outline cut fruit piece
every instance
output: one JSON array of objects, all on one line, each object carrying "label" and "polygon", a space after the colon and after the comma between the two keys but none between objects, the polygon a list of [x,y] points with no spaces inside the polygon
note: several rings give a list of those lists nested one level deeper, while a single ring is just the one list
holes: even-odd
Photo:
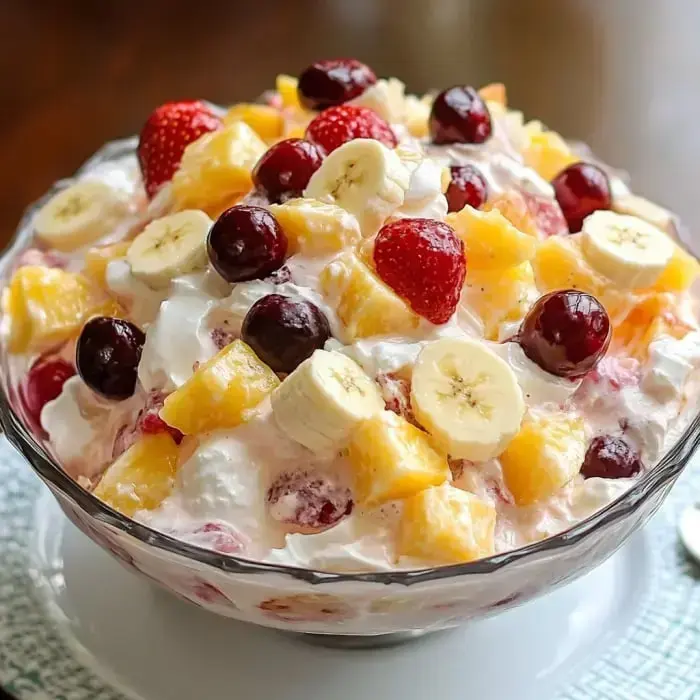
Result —
[{"label": "cut fruit piece", "polygon": [[467,305],[477,313],[484,323],[485,337],[490,340],[498,340],[500,327],[503,324],[522,320],[530,307],[539,295],[535,283],[531,263],[525,262],[520,265],[503,270],[470,270],[467,275],[465,286],[465,298]]},{"label": "cut fruit piece", "polygon": [[5,309],[9,319],[9,333],[8,348],[11,353],[42,351],[60,344],[77,335],[84,323],[91,317],[101,315],[119,315],[117,306],[84,276],[55,268],[36,266],[26,266],[18,269],[13,276],[6,293]]},{"label": "cut fruit piece", "polygon": [[240,340],[236,340],[222,350],[213,358],[199,367],[192,377],[182,386],[166,398],[159,415],[167,424],[186,435],[236,427],[249,419],[255,407],[280,384],[279,380],[272,370],[260,361],[250,347]]},{"label": "cut fruit piece", "polygon": [[205,269],[208,262],[206,241],[213,222],[202,210],[186,210],[151,221],[132,241],[127,254],[127,259],[133,276],[154,289],[167,289],[172,279],[182,275]]},{"label": "cut fruit piece", "polygon": [[294,77],[283,74],[279,74],[276,79],[276,89],[280,96],[282,103],[282,107],[287,108],[292,108],[303,109],[298,97],[298,80]]},{"label": "cut fruit piece", "polygon": [[500,457],[505,482],[517,505],[530,505],[551,497],[579,473],[586,451],[586,443],[583,420],[579,417],[562,414],[541,417],[524,423],[520,431],[513,439]]},{"label": "cut fruit piece", "polygon": [[502,83],[490,83],[479,89],[479,95],[484,101],[495,103],[505,108],[507,105],[507,94],[505,85]]},{"label": "cut fruit piece", "polygon": [[429,487],[438,485],[450,479],[451,475],[447,460],[432,448],[426,434],[393,412],[385,410],[373,417],[360,423],[353,432],[349,447],[349,460],[352,466],[354,481],[353,492],[358,504],[374,507],[395,499],[406,498]]},{"label": "cut fruit piece", "polygon": [[637,217],[618,214],[611,211],[596,211],[584,220],[581,235],[582,250],[590,266],[611,281],[615,288],[624,290],[645,289],[653,286],[670,261],[674,251],[674,244],[666,234],[656,227]]},{"label": "cut fruit piece", "polygon": [[543,292],[547,292],[565,289],[576,289],[600,298],[610,286],[610,282],[590,267],[584,258],[581,250],[580,235],[565,237],[552,237],[540,244],[532,263],[538,288]]},{"label": "cut fruit piece", "polygon": [[245,122],[249,126],[265,141],[272,141],[282,137],[284,126],[284,119],[278,109],[269,105],[249,103],[240,103],[231,107],[223,118],[224,127],[239,121]]},{"label": "cut fruit piece", "polygon": [[223,129],[203,135],[185,149],[180,165],[172,180],[173,195],[179,209],[201,209],[205,211],[218,210],[224,201],[229,201],[237,195],[248,192],[252,186],[252,168],[267,149],[265,142],[245,122],[237,121]]},{"label": "cut fruit piece", "polygon": [[324,454],[345,449],[355,426],[383,410],[384,404],[377,386],[352,359],[339,352],[316,350],[313,355],[296,368],[271,397],[271,405],[276,424],[291,438],[313,452]]},{"label": "cut fruit piece", "polygon": [[467,260],[470,268],[495,269],[502,269],[515,266],[532,259],[535,254],[537,243],[533,237],[515,228],[508,219],[496,210],[485,212],[466,206],[462,210],[447,215],[446,221],[455,231],[465,244]]},{"label": "cut fruit piece", "polygon": [[111,261],[126,257],[126,254],[131,244],[131,241],[122,241],[111,245],[96,247],[90,249],[85,253],[83,273],[97,284],[101,288],[107,290],[107,286],[106,277],[107,267]]},{"label": "cut fruit piece", "polygon": [[525,409],[522,393],[513,369],[482,342],[473,340],[444,338],[427,344],[421,351],[413,369],[411,392],[411,405],[418,422],[429,431],[435,444],[445,453],[456,459],[466,459],[477,462],[489,460],[499,455],[519,430]]},{"label": "cut fruit piece", "polygon": [[64,252],[69,252],[93,242],[110,232],[120,218],[128,212],[127,201],[123,194],[103,182],[97,181],[82,181],[74,184],[55,195],[39,210],[33,222],[37,237],[48,247]]},{"label": "cut fruit piece", "polygon": [[638,217],[655,226],[665,232],[670,233],[673,228],[673,215],[666,209],[642,197],[631,194],[626,194],[614,198],[612,207],[615,212]]},{"label": "cut fruit piece", "polygon": [[345,251],[327,265],[321,273],[320,280],[322,291],[336,311],[345,326],[345,331],[351,340],[379,335],[404,334],[413,332],[421,324],[421,319],[351,251]]},{"label": "cut fruit piece", "polygon": [[611,344],[612,348],[617,352],[621,351],[642,361],[647,360],[649,344],[663,335],[681,339],[692,329],[680,320],[675,312],[673,295],[667,293],[651,294],[639,302],[621,323],[614,328]]},{"label": "cut fruit piece", "polygon": [[129,517],[141,510],[154,510],[169,496],[172,490],[178,466],[179,447],[167,432],[142,437],[116,460],[106,471],[94,491],[94,495],[113,509]]},{"label": "cut fruit piece", "polygon": [[540,122],[533,121],[524,126],[527,137],[527,141],[522,154],[526,165],[532,168],[544,179],[548,182],[570,165],[580,160],[570,149],[564,140],[557,132],[546,130]]},{"label": "cut fruit piece", "polygon": [[425,138],[429,136],[429,121],[432,102],[432,96],[426,95],[419,99],[413,95],[407,95],[405,99],[405,125],[411,135],[417,138]]},{"label": "cut fruit piece", "polygon": [[362,238],[359,223],[354,216],[339,206],[322,202],[318,200],[305,198],[290,199],[283,204],[274,204],[269,208],[287,236],[290,253],[299,252],[303,255],[313,256],[329,254],[358,243]]},{"label": "cut fruit piece", "polygon": [[581,252],[580,236],[576,234],[565,237],[554,236],[541,243],[532,262],[537,287],[543,293],[560,290],[573,289],[585,292],[597,298],[604,306],[614,326],[621,323],[640,298],[635,295],[615,289],[609,280],[591,268]]},{"label": "cut fruit piece", "polygon": [[517,229],[522,232],[537,238],[539,237],[539,232],[534,218],[531,214],[528,208],[527,203],[523,195],[516,190],[511,190],[496,195],[484,204],[482,210],[487,211],[497,210]]},{"label": "cut fruit piece", "polygon": [[400,555],[431,560],[443,564],[469,562],[492,555],[496,551],[494,538],[496,518],[495,508],[475,495],[446,483],[423,491],[404,501],[400,525],[398,551]]},{"label": "cut fruit piece", "polygon": [[688,290],[700,275],[700,263],[691,255],[684,250],[679,245],[675,245],[674,251],[670,260],[653,285],[654,291],[663,292],[680,293]]}]

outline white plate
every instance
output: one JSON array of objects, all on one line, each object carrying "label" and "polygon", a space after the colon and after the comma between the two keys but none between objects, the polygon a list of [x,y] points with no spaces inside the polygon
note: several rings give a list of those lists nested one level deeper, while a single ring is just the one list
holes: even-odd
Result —
[{"label": "white plate", "polygon": [[338,651],[311,646],[297,637],[220,618],[173,598],[122,568],[68,522],[47,492],[38,501],[31,551],[34,575],[46,597],[51,617],[58,622],[63,636],[85,665],[95,668],[127,694],[147,700],[228,700],[232,697],[295,700],[381,698],[463,700],[466,690],[470,697],[503,700],[542,700],[552,696],[567,675],[583,669],[628,627],[638,609],[648,576],[649,561],[643,537],[636,537],[622,552],[586,577],[547,597],[491,619],[395,648],[366,651]]}]

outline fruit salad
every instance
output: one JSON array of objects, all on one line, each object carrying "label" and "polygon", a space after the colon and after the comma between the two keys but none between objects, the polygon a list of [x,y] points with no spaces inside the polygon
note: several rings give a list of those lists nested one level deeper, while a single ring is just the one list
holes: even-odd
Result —
[{"label": "fruit salad", "polygon": [[167,102],[147,117],[134,154],[89,168],[42,205],[30,223],[34,243],[15,260],[2,296],[2,337],[16,410],[66,472],[113,510],[186,542],[251,559],[338,572],[423,568],[473,561],[560,533],[613,501],[656,464],[686,427],[697,400],[700,336],[695,285],[700,265],[679,243],[675,216],[631,191],[619,173],[508,105],[503,85],[456,86],[425,96],[408,95],[401,80],[380,78],[360,60],[318,60],[296,78],[282,74],[262,101],[223,108],[201,101]]}]

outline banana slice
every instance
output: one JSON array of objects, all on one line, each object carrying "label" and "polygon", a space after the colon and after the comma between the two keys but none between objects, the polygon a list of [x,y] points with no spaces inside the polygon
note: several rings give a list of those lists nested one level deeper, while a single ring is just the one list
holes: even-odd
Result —
[{"label": "banana slice", "polygon": [[367,237],[374,234],[392,213],[402,205],[410,182],[410,174],[396,153],[375,139],[356,139],[346,143],[331,153],[311,178],[303,196],[339,206],[358,218],[363,235]]},{"label": "banana slice", "polygon": [[375,415],[385,408],[377,386],[353,360],[338,352],[318,350],[283,381],[282,385],[272,394],[271,400],[273,415],[277,424],[288,436],[314,452],[324,454],[344,447],[353,428],[361,421]]},{"label": "banana slice", "polygon": [[674,243],[665,234],[656,227],[637,217],[619,214],[611,211],[598,211],[587,217],[584,221],[582,229],[582,249],[590,265],[608,278],[620,288],[625,289],[645,288],[653,285],[672,257],[674,250]]},{"label": "banana slice", "polygon": [[203,268],[207,265],[206,238],[213,221],[203,212],[198,210],[187,210],[152,221],[132,242],[126,256],[133,275],[154,289],[166,288],[173,278]]},{"label": "banana slice", "polygon": [[478,341],[445,338],[427,345],[420,353],[413,371],[411,395],[411,404],[417,419],[431,434],[436,444],[453,458],[484,461],[498,456],[518,432],[525,410],[523,396],[515,375],[506,362]]},{"label": "banana slice", "polygon": [[120,193],[105,183],[97,181],[83,181],[75,184],[62,191],[49,200],[40,210],[35,217],[34,226],[37,236],[46,244],[60,251],[69,252],[94,242],[109,232],[117,222],[119,217],[127,213],[128,205]]}]

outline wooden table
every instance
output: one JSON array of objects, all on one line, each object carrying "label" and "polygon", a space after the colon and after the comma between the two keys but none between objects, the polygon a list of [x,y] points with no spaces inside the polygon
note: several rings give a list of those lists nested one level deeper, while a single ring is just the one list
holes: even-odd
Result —
[{"label": "wooden table", "polygon": [[46,189],[53,180],[70,173],[104,141],[136,132],[150,109],[164,100],[201,95],[222,103],[253,97],[272,84],[276,72],[296,73],[316,57],[352,55],[367,61],[380,74],[399,74],[416,92],[463,81],[479,85],[497,79],[508,84],[512,104],[569,136],[585,139],[607,160],[632,172],[637,189],[678,210],[691,225],[700,223],[696,177],[700,160],[700,89],[698,83],[700,4],[686,0],[259,0],[242,2],[236,0],[168,1],[65,0],[61,2],[6,0],[0,5],[0,105],[0,240],[6,243],[23,208]]}]

